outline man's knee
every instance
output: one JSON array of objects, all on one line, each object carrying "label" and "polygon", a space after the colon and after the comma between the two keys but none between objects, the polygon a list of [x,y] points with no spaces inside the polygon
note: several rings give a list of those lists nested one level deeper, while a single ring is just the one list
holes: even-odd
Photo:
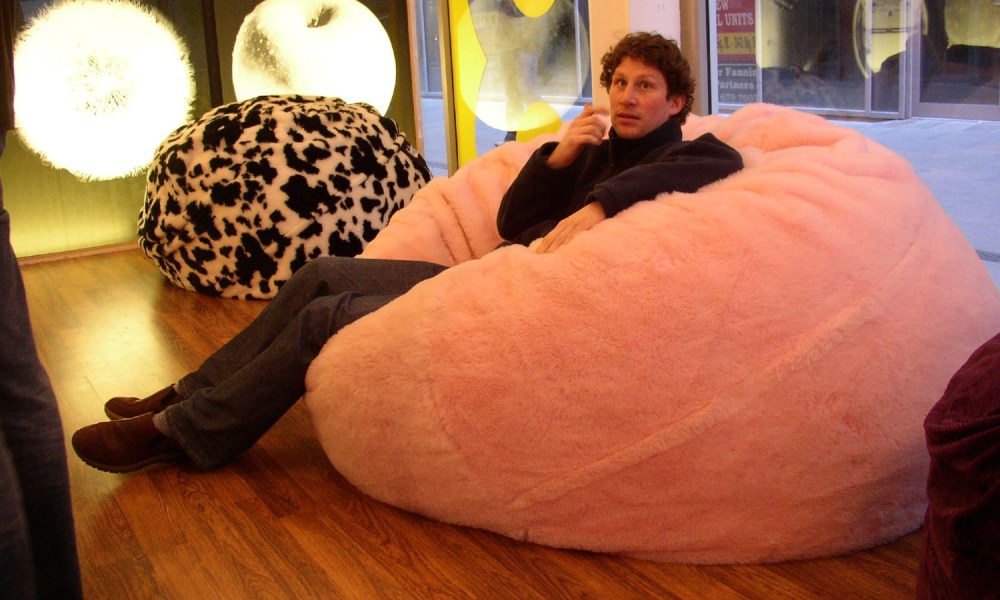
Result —
[{"label": "man's knee", "polygon": [[353,259],[336,256],[322,256],[308,262],[294,273],[284,287],[316,289],[326,289],[329,282],[335,279],[350,268],[350,263]]}]

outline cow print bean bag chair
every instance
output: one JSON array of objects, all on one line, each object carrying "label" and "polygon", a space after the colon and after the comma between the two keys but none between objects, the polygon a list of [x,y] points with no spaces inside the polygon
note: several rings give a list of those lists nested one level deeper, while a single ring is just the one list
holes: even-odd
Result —
[{"label": "cow print bean bag chair", "polygon": [[425,259],[455,265],[333,336],[308,370],[306,402],[332,465],[361,490],[384,502],[445,521],[482,528],[531,542],[681,562],[714,563],[776,561],[836,554],[880,544],[919,528],[927,505],[925,488],[928,465],[922,422],[952,376],[973,350],[1000,329],[1000,297],[977,254],[904,159],[860,134],[812,115],[767,105],[751,105],[728,117],[689,117],[685,138],[710,131],[742,152],[747,168],[696,193],[663,195],[607,219],[549,255],[519,246],[490,251],[498,241],[494,220],[501,195],[534,146],[512,142],[427,185],[366,249],[362,256]]},{"label": "cow print bean bag chair", "polygon": [[271,298],[292,273],[311,259],[325,255],[356,256],[431,177],[426,163],[393,123],[366,104],[350,104],[332,97],[265,96],[218,107],[172,133],[160,146],[148,171],[145,201],[139,219],[139,245],[170,281],[181,287],[212,295],[242,298]]}]

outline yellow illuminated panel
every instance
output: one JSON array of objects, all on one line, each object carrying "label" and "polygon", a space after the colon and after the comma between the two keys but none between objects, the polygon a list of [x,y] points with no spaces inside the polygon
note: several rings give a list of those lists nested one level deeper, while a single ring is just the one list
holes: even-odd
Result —
[{"label": "yellow illuminated panel", "polygon": [[579,54],[590,55],[584,31],[582,52],[575,41],[570,44],[558,25],[570,18],[579,23],[574,3],[551,0],[480,0],[471,4],[468,0],[456,0],[451,3],[449,12],[454,83],[458,161],[460,166],[478,155],[476,125],[481,122],[498,131],[516,135],[517,140],[526,140],[546,132],[554,132],[561,126],[563,117],[578,99],[583,83],[576,75],[574,67]]}]

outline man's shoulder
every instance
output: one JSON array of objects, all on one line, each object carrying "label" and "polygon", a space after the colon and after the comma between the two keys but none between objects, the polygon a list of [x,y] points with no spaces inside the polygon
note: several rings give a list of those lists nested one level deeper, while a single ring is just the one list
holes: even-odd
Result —
[{"label": "man's shoulder", "polygon": [[734,154],[738,155],[738,151],[728,144],[720,139],[712,133],[708,132],[689,140],[684,140],[662,150],[661,156],[692,153],[697,154],[703,154],[707,152],[719,152],[727,154]]}]

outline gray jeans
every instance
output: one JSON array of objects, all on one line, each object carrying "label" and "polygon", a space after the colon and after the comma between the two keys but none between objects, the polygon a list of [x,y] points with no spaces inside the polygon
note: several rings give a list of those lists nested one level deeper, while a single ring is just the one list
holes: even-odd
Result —
[{"label": "gray jeans", "polygon": [[[47,374],[37,355],[21,273],[10,240],[10,216],[4,208],[2,183],[0,186],[0,596],[7,598],[82,598],[82,588],[78,561],[62,424],[56,399]],[[7,132],[0,132],[0,157],[4,150]]]},{"label": "gray jeans", "polygon": [[343,327],[383,306],[406,292],[419,282],[437,275],[447,267],[427,262],[323,257],[312,261],[296,272],[250,325],[212,355],[195,371],[178,381],[177,388],[186,401],[169,407],[162,415],[167,434],[176,439],[197,466],[207,470],[229,463],[256,442],[305,393],[305,372],[326,342]]}]

